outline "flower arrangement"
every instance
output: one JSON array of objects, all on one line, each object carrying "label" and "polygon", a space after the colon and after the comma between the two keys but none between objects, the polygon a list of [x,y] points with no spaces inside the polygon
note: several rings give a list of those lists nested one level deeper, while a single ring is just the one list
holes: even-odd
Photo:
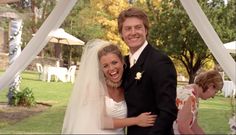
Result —
[{"label": "flower arrangement", "polygon": [[229,120],[230,130],[231,130],[231,134],[236,134],[236,115],[232,116]]},{"label": "flower arrangement", "polygon": [[143,72],[137,72],[135,78],[136,80],[140,80],[142,77]]},{"label": "flower arrangement", "polygon": [[236,112],[235,108],[236,110],[235,106],[236,102],[236,99],[233,95],[231,98],[232,113],[232,117],[230,119],[229,117],[229,122],[228,123],[230,127],[231,133],[229,134],[236,134]]}]

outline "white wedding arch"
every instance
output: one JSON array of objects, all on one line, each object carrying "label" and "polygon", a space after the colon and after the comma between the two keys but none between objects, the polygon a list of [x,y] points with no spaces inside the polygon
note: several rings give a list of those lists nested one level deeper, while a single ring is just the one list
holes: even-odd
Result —
[{"label": "white wedding arch", "polygon": [[78,0],[59,0],[53,10],[42,25],[35,35],[29,42],[17,59],[8,67],[3,75],[0,76],[0,92],[4,87],[8,86],[11,81],[26,68],[37,55],[44,47],[48,42],[50,40],[49,33],[59,28],[62,23],[70,12],[73,7],[77,1]]},{"label": "white wedding arch", "polygon": [[[44,47],[48,43],[49,39],[48,34],[53,31],[60,27],[60,26],[75,4],[78,0],[59,0],[57,4],[51,13],[42,25],[35,35],[29,42],[20,55],[9,67],[0,77],[0,92],[4,87],[8,86],[11,81],[27,67],[30,63]],[[236,64],[232,57],[223,46],[222,42],[216,33],[198,4],[197,0],[180,0],[187,13],[203,39],[206,44],[218,62],[226,73],[236,85],[236,78],[235,73]]]}]

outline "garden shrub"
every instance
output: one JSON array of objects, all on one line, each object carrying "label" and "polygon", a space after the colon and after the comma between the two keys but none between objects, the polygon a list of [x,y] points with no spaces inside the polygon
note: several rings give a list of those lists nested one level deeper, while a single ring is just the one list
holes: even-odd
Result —
[{"label": "garden shrub", "polygon": [[34,97],[32,89],[31,89],[27,87],[26,88],[20,91],[14,91],[14,92],[12,100],[12,104],[10,105],[19,106],[28,106],[26,107],[34,106],[36,104],[35,97]]}]

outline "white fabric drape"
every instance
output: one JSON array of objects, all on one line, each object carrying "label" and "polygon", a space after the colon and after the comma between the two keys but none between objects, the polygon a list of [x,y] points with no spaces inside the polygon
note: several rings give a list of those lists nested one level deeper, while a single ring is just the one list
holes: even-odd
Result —
[{"label": "white fabric drape", "polygon": [[3,75],[1,75],[0,80],[0,91],[5,87],[18,75],[24,70],[37,55],[44,47],[48,42],[49,40],[48,34],[52,31],[57,29],[60,26],[75,4],[77,0],[59,0],[57,4],[51,13],[42,25],[35,35],[29,42],[20,55],[9,67]]},{"label": "white fabric drape", "polygon": [[236,83],[236,64],[234,60],[224,47],[222,42],[215,31],[197,2],[197,0],[180,0],[187,13],[203,39],[206,44],[218,62],[226,73],[234,83],[235,85]]}]

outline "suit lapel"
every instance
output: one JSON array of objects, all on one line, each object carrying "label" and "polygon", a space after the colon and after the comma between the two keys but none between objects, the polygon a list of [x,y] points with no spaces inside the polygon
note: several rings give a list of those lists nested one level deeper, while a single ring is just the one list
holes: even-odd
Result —
[{"label": "suit lapel", "polygon": [[126,71],[125,73],[126,77],[125,88],[127,89],[133,84],[136,82],[140,81],[141,80],[136,80],[135,78],[137,73],[139,72],[143,74],[145,74],[144,69],[144,65],[145,59],[147,56],[151,46],[149,45],[147,45],[144,49],[140,56],[139,57],[136,63],[130,68],[129,67],[129,56],[126,56],[127,67],[125,68],[128,68],[124,71]]}]

